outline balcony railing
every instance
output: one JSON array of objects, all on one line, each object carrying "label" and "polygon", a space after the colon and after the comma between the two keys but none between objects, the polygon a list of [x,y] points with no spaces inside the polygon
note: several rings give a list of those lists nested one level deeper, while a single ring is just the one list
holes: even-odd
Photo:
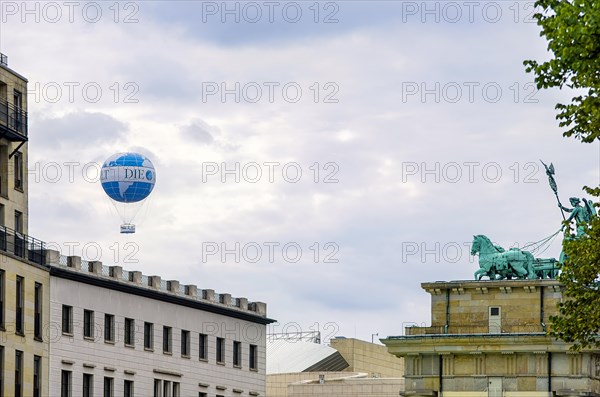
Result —
[{"label": "balcony railing", "polygon": [[4,100],[0,99],[0,133],[9,140],[14,141],[27,141],[28,119],[27,112],[20,108],[18,108]]},{"label": "balcony railing", "polygon": [[0,65],[8,66],[8,57],[4,54],[0,53]]},{"label": "balcony railing", "polygon": [[6,252],[40,265],[46,265],[46,254],[45,243],[34,238],[15,231],[5,226],[0,226],[0,251]]}]

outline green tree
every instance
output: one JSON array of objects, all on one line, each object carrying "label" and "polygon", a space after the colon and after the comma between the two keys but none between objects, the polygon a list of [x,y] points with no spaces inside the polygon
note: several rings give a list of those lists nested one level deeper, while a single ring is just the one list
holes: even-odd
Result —
[{"label": "green tree", "polygon": [[[533,72],[538,89],[559,88],[567,87],[577,92],[569,104],[556,104],[558,125],[566,129],[564,136],[573,137],[587,143],[600,141],[600,0],[537,0],[536,5],[540,11],[534,16],[542,29],[540,35],[546,38],[551,59],[541,63],[533,60],[525,60],[526,72]],[[566,256],[559,279],[565,286],[564,294],[567,299],[559,305],[559,315],[551,318],[553,326],[550,334],[572,344],[575,350],[587,347],[600,347],[600,292],[599,288],[600,260],[600,219],[596,216],[585,226],[586,234],[577,238],[572,234],[568,234],[563,243],[563,250]],[[598,197],[600,193],[600,188],[583,187],[589,194]]]}]

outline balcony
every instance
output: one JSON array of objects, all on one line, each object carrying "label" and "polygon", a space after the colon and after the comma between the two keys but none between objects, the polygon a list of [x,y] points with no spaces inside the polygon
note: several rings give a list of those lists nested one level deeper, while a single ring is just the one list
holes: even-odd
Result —
[{"label": "balcony", "polygon": [[0,254],[3,252],[9,253],[39,265],[46,265],[46,251],[44,242],[18,232],[4,226],[0,226]]},{"label": "balcony", "polygon": [[28,119],[27,112],[20,108],[18,108],[4,100],[0,99],[0,137],[6,138],[10,141],[14,141],[23,142],[27,141],[27,135]]}]

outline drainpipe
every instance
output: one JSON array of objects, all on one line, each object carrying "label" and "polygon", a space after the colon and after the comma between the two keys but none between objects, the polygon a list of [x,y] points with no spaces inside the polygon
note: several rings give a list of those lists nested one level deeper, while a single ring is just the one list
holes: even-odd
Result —
[{"label": "drainpipe", "polygon": [[542,329],[545,334],[546,331],[546,325],[544,321],[544,287],[542,286],[540,286],[540,323],[542,327]]},{"label": "drainpipe", "polygon": [[444,334],[448,334],[449,329],[450,317],[450,312],[449,308],[450,302],[450,290],[448,289],[446,289],[446,320],[444,328]]}]

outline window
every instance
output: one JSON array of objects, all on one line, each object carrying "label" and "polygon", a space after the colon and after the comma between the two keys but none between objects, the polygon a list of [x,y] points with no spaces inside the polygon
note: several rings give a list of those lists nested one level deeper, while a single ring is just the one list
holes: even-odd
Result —
[{"label": "window", "polygon": [[36,355],[34,355],[33,370],[33,397],[41,397],[41,357]]},{"label": "window", "polygon": [[87,338],[93,338],[94,336],[94,312],[89,310],[84,310],[84,337]]},{"label": "window", "polygon": [[4,316],[5,308],[5,272],[4,270],[0,270],[0,329],[4,330],[5,328],[5,314]]},{"label": "window", "polygon": [[198,397],[207,397],[207,393],[201,392],[199,392]]},{"label": "window", "polygon": [[72,317],[73,310],[72,306],[63,305],[62,308],[62,333],[68,334],[72,334],[73,332],[73,315]]},{"label": "window", "polygon": [[16,349],[15,354],[15,362],[14,393],[14,397],[22,397],[23,395],[22,385],[23,377],[23,352]]},{"label": "window", "polygon": [[190,355],[190,332],[186,330],[182,330],[181,333],[181,355],[187,357],[191,356]]},{"label": "window", "polygon": [[235,341],[233,343],[233,366],[237,367],[241,367],[241,342]]},{"label": "window", "polygon": [[154,388],[153,397],[162,397],[161,390],[161,380],[157,379],[154,379]]},{"label": "window", "polygon": [[225,356],[224,353],[224,349],[225,345],[224,340],[225,339],[217,337],[216,342],[217,342],[216,347],[216,359],[217,363],[224,363]]},{"label": "window", "polygon": [[134,346],[134,320],[129,318],[125,318],[125,324],[124,322],[125,327],[124,332],[125,332],[124,339],[125,345],[132,346]]},{"label": "window", "polygon": [[61,375],[61,397],[71,397],[71,371],[62,370]]},{"label": "window", "polygon": [[500,308],[498,307],[491,307],[490,310],[490,315],[494,316],[498,316],[500,311]]},{"label": "window", "polygon": [[153,348],[153,324],[145,321],[144,326],[144,348],[147,349],[152,350]]},{"label": "window", "polygon": [[104,377],[104,388],[103,397],[114,397],[114,379],[111,377]]},{"label": "window", "polygon": [[[14,230],[18,233],[23,233],[23,216],[22,212],[18,211],[15,211],[14,222]],[[15,247],[16,251],[17,247]]]},{"label": "window", "polygon": [[171,339],[172,328],[164,326],[163,329],[163,352],[166,353],[171,353],[172,350]]},{"label": "window", "polygon": [[42,301],[43,297],[42,292],[42,284],[36,282],[34,292],[34,338],[38,340],[42,340]]},{"label": "window", "polygon": [[[21,152],[16,152],[13,157],[14,161],[14,188],[19,190],[23,190],[23,157]],[[15,224],[15,230],[19,231]]]},{"label": "window", "polygon": [[124,380],[124,397],[133,397],[134,395],[134,382],[130,380]]},{"label": "window", "polygon": [[164,380],[166,381],[163,381],[163,397],[172,397],[171,392],[171,383],[172,382]]},{"label": "window", "polygon": [[180,397],[180,386],[179,382],[173,382],[173,397]]},{"label": "window", "polygon": [[84,373],[83,376],[83,397],[93,397],[93,375]]},{"label": "window", "polygon": [[255,345],[250,345],[249,348],[249,368],[252,370],[257,370],[257,346]]},{"label": "window", "polygon": [[16,311],[15,328],[15,332],[20,335],[24,335],[24,279],[20,276],[16,276]]},{"label": "window", "polygon": [[[115,341],[114,334],[114,328],[115,322],[114,315],[109,314],[105,314],[104,321],[104,338],[105,342],[113,342]],[[111,379],[113,378],[108,378]]]},{"label": "window", "polygon": [[4,371],[4,346],[0,346],[0,396],[4,396],[4,376],[5,378]]},{"label": "window", "polygon": [[199,359],[203,360],[207,360],[208,358],[207,352],[208,338],[206,334],[200,334],[199,337]]}]

